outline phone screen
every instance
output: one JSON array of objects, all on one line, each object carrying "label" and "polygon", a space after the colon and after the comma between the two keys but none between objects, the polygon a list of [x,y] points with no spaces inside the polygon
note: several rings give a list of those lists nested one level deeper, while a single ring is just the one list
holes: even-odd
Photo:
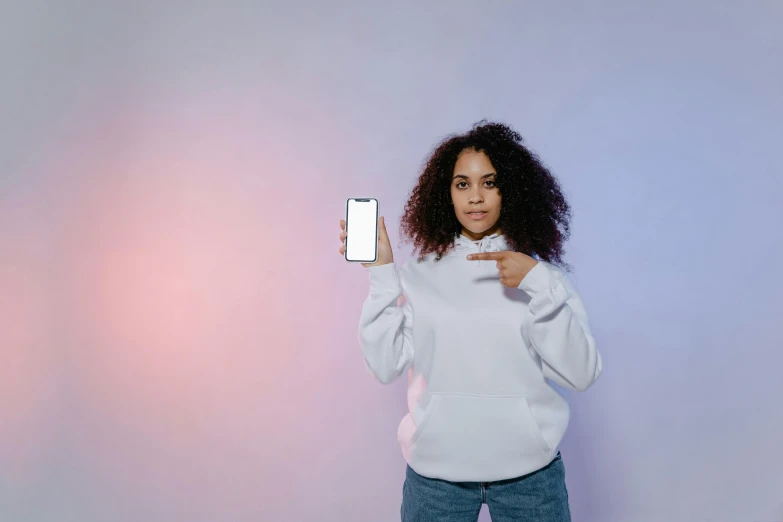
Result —
[{"label": "phone screen", "polygon": [[349,198],[347,202],[346,221],[346,244],[345,257],[346,261],[363,262],[375,262],[377,258],[378,232],[377,226],[379,205],[377,199],[371,198]]}]

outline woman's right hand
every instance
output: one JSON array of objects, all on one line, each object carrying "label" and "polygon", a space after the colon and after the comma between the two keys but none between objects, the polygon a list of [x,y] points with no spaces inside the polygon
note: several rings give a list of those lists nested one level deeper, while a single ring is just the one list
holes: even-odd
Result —
[{"label": "woman's right hand", "polygon": [[[393,261],[393,253],[389,238],[385,226],[384,216],[380,216],[378,224],[378,254],[376,262],[372,263],[360,263],[367,268],[395,262]],[[345,239],[347,235],[345,229],[345,221],[344,219],[340,221],[341,232],[339,237],[342,244],[339,250],[340,254],[344,256],[345,248]]]}]

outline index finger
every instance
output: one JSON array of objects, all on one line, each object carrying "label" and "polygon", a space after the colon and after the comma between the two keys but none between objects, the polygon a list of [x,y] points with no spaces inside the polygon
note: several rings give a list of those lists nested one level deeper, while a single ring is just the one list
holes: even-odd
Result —
[{"label": "index finger", "polygon": [[499,260],[504,258],[506,254],[505,252],[482,252],[484,253],[471,254],[467,256],[467,259],[472,260]]}]

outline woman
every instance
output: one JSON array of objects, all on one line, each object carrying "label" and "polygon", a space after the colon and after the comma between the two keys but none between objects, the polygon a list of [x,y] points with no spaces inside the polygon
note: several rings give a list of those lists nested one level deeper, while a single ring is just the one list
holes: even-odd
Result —
[{"label": "woman", "polygon": [[[599,377],[603,364],[592,337],[583,303],[566,274],[567,266],[562,260],[563,242],[568,238],[570,209],[555,178],[522,143],[522,136],[503,124],[479,122],[468,133],[449,137],[433,150],[407,203],[402,220],[402,232],[420,254],[397,271],[383,216],[379,220],[378,261],[362,264],[369,270],[370,290],[360,315],[359,338],[367,369],[383,384],[392,382],[407,369],[409,412],[399,425],[398,436],[407,465],[401,509],[402,521],[476,522],[482,504],[487,503],[492,521],[570,521],[563,460],[558,447],[568,424],[569,406],[548,380],[572,390],[584,391]],[[341,220],[340,253],[344,253],[345,223]]]}]

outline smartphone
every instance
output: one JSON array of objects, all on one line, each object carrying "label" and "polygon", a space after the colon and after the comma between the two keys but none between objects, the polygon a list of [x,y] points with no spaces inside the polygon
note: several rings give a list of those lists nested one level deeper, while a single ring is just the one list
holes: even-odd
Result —
[{"label": "smartphone", "polygon": [[348,198],[346,212],[346,239],[345,260],[351,262],[357,262],[372,263],[377,261],[379,204],[376,198]]}]

